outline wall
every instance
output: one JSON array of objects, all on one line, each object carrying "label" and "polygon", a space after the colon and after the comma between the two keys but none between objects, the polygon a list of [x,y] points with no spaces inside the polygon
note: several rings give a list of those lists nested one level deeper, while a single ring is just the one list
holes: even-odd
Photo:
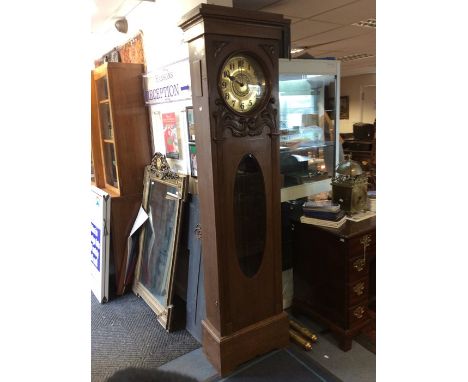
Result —
[{"label": "wall", "polygon": [[183,32],[177,25],[183,15],[201,3],[207,3],[228,6],[232,6],[232,0],[159,0],[154,3],[142,1],[126,16],[128,23],[128,32],[124,34],[117,31],[111,22],[108,28],[92,35],[92,53],[91,62],[100,57],[115,47],[123,44],[137,34],[139,30],[143,31],[144,48],[148,72],[160,67],[188,57],[188,49],[187,44],[183,42]]},{"label": "wall", "polygon": [[[122,45],[142,31],[147,73],[151,73],[162,67],[189,58],[188,46],[183,39],[183,30],[177,26],[182,16],[201,3],[213,4],[232,7],[232,0],[157,0],[156,3],[142,1],[125,16],[128,22],[128,32],[124,34],[117,31],[112,22],[103,30],[92,35],[92,63],[115,47]],[[185,117],[185,106],[191,106],[191,101],[181,101],[152,106],[148,108],[154,140],[153,145],[155,152],[166,152],[165,148],[162,121],[161,117],[162,113],[175,112],[178,120],[179,142],[180,155],[178,160],[167,160],[174,171],[186,174],[190,174],[187,129]]]},{"label": "wall", "polygon": [[[352,128],[353,124],[357,122],[373,122],[372,114],[370,117],[372,120],[365,121],[361,121],[361,94],[363,86],[376,85],[376,74],[366,74],[364,75],[350,76],[341,78],[341,96],[349,96],[349,119],[340,119],[340,133],[352,133],[353,129]],[[373,115],[375,119],[375,102],[374,105]]]}]

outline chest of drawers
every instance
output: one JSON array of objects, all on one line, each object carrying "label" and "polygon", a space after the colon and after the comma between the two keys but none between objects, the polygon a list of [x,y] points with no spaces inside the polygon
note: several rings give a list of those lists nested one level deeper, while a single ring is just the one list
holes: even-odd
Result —
[{"label": "chest of drawers", "polygon": [[294,297],[292,306],[293,314],[303,314],[312,318],[329,327],[332,332],[337,336],[340,348],[345,351],[351,349],[352,340],[369,321],[368,310],[369,302],[375,300],[375,272],[373,268],[375,264],[376,242],[376,217],[359,222],[348,222],[338,229],[325,228],[307,224],[298,223],[295,229],[293,260]]}]

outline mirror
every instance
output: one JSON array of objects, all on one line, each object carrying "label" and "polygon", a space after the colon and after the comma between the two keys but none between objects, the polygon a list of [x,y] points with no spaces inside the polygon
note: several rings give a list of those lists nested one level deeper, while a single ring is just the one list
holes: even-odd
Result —
[{"label": "mirror", "polygon": [[187,191],[188,177],[179,175],[171,171],[165,156],[160,153],[156,153],[150,165],[146,166],[145,171],[143,199],[143,207],[149,217],[141,233],[138,260],[133,288],[134,293],[142,297],[158,316],[158,320],[165,329],[170,330],[173,305],[172,301],[175,266],[177,259],[183,205],[186,199]]}]

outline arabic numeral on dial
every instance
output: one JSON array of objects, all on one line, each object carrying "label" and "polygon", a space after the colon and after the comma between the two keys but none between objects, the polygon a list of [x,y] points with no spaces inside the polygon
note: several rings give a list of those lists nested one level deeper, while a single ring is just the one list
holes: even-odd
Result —
[{"label": "arabic numeral on dial", "polygon": [[252,100],[249,100],[249,106],[252,106],[253,104]]},{"label": "arabic numeral on dial", "polygon": [[244,110],[244,103],[242,102],[241,101],[240,106],[241,110]]},{"label": "arabic numeral on dial", "polygon": [[225,70],[223,74],[224,77],[229,77],[230,75],[230,71],[229,70]]},{"label": "arabic numeral on dial", "polygon": [[226,88],[227,86],[227,84],[224,80],[221,85],[223,87],[221,88]]},{"label": "arabic numeral on dial", "polygon": [[232,100],[232,106],[235,107],[236,100]]},{"label": "arabic numeral on dial", "polygon": [[229,93],[225,93],[225,100],[229,100],[230,96]]},{"label": "arabic numeral on dial", "polygon": [[230,70],[235,70],[235,64],[234,63],[230,63],[229,68],[230,66]]}]

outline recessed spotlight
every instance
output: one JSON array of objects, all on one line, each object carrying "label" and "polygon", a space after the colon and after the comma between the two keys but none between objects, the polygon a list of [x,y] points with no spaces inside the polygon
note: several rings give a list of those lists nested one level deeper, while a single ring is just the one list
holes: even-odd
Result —
[{"label": "recessed spotlight", "polygon": [[365,21],[360,21],[352,24],[352,25],[362,27],[376,28],[376,19],[374,18],[370,18]]},{"label": "recessed spotlight", "polygon": [[301,52],[305,50],[304,48],[295,48],[291,49],[290,53],[293,54],[295,54]]}]

